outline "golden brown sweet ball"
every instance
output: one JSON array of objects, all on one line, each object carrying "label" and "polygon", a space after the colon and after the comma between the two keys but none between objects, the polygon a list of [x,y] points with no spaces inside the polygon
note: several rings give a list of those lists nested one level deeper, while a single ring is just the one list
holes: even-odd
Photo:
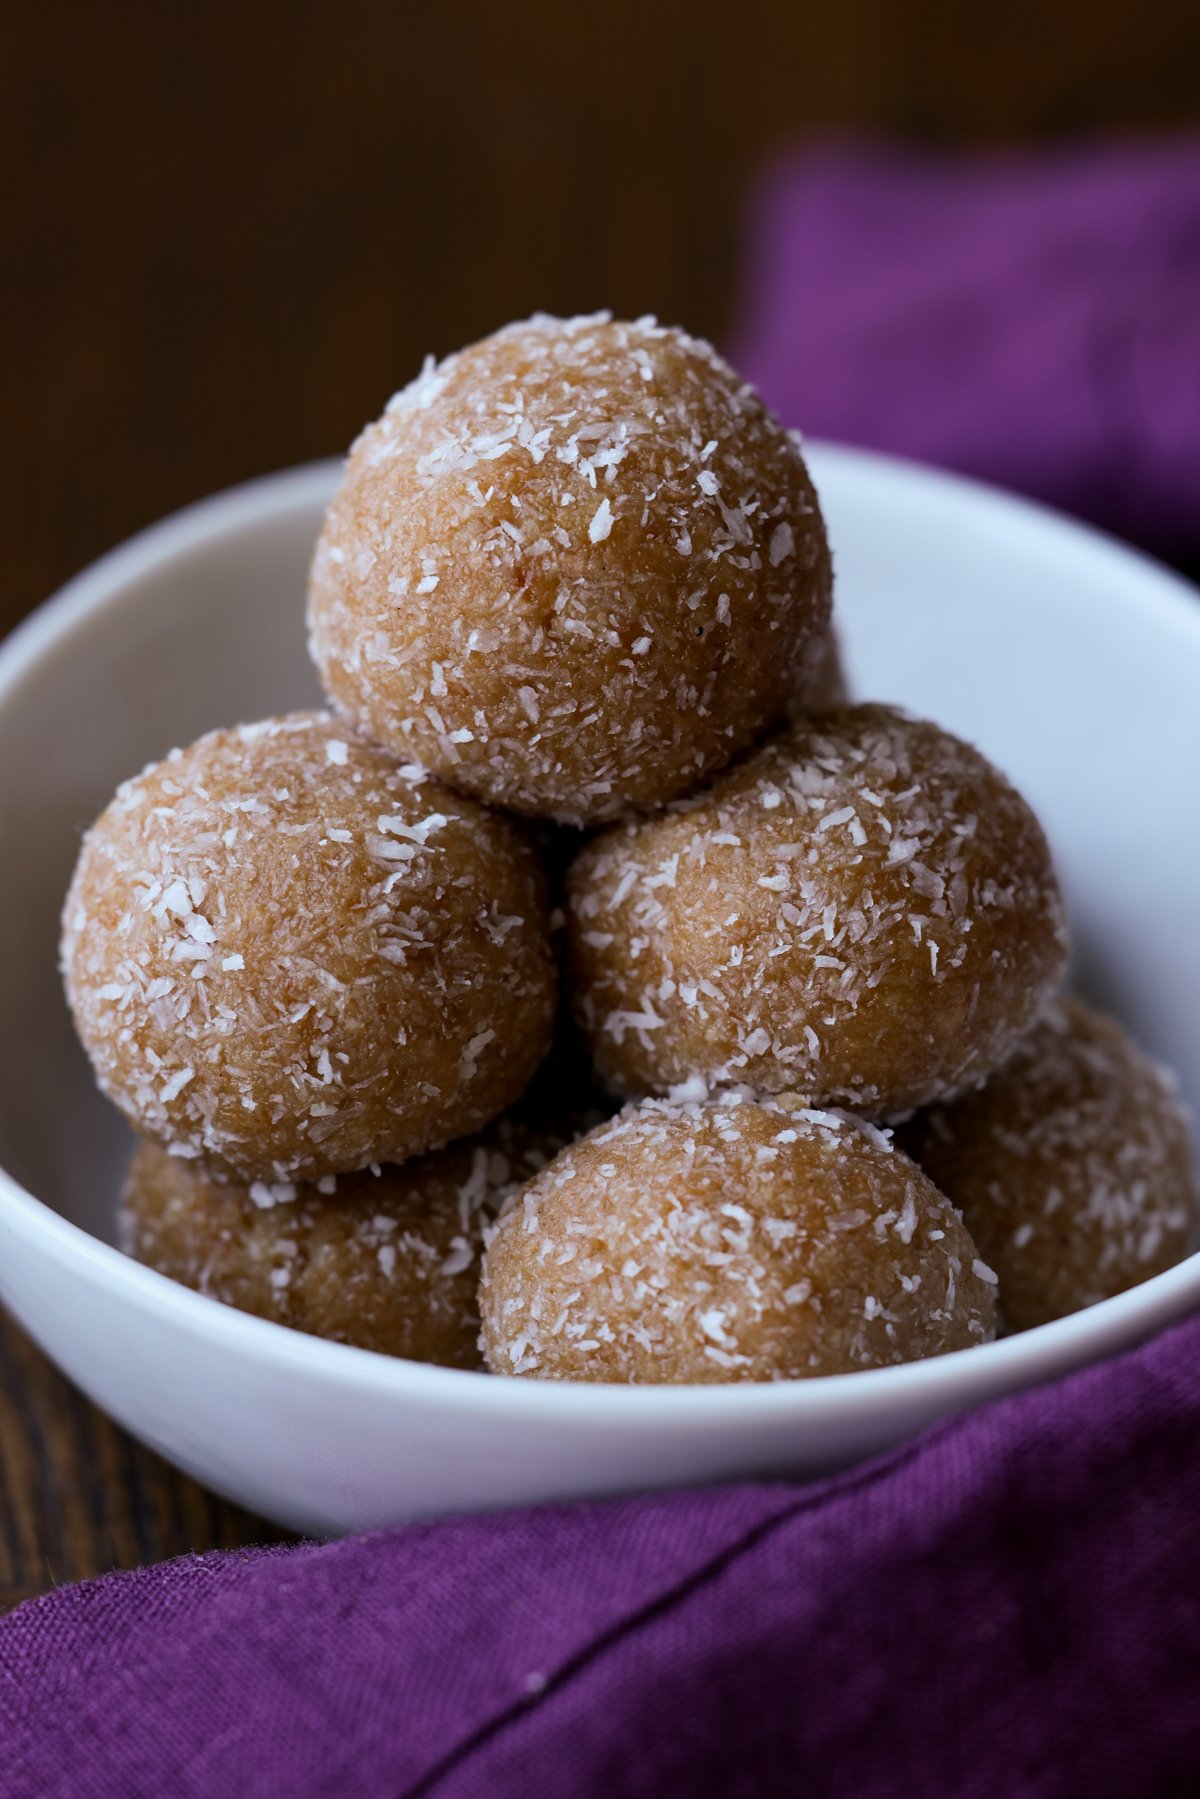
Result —
[{"label": "golden brown sweet ball", "polygon": [[520,1095],[549,1045],[556,987],[540,866],[520,827],[407,767],[323,713],[303,713],[206,736],[127,783],[85,838],[64,912],[63,966],[76,1026],[103,1088],[139,1131],[244,1180],[309,1178],[406,1158],[483,1126]]},{"label": "golden brown sweet ball", "polygon": [[883,1134],[855,1119],[732,1095],[697,1101],[647,1101],[627,1109],[567,1149],[512,1197],[485,1254],[480,1296],[485,1354],[492,1371],[538,1378],[644,1383],[758,1381],[839,1373],[906,1361],[984,1342],[992,1335],[994,1280],[949,1202]]},{"label": "golden brown sweet ball", "polygon": [[831,576],[823,519],[797,443],[707,344],[648,319],[618,324],[605,314],[567,320],[541,316],[511,326],[434,366],[401,392],[356,442],[318,543],[310,580],[310,647],[328,694],[377,740],[422,763],[463,791],[519,812],[585,824],[661,803],[691,788],[779,721],[829,616]]},{"label": "golden brown sweet ball", "polygon": [[139,1146],[129,1170],[122,1201],[122,1238],[128,1253],[173,1279],[244,1311],[320,1336],[410,1359],[466,1368],[481,1366],[476,1293],[483,1233],[510,1187],[532,1175],[564,1141],[501,1121],[486,1133],[397,1166],[326,1179],[318,1186],[250,1185],[216,1180],[199,1164],[178,1159],[150,1142]]},{"label": "golden brown sweet ball", "polygon": [[568,876],[568,927],[574,1000],[601,1078],[624,1094],[667,1090],[698,1073],[711,1085],[739,1080],[766,1093],[794,1089],[811,1101],[889,1117],[981,1082],[1011,1052],[1061,977],[1068,951],[1064,913],[1046,841],[1030,807],[976,750],[938,727],[871,704],[800,722],[701,792],[657,817],[614,827],[585,847]]},{"label": "golden brown sweet ball", "polygon": [[1057,1000],[1009,1062],[981,1091],[926,1112],[905,1129],[904,1142],[961,1211],[983,1254],[999,1275],[999,1304],[1007,1327],[1022,1329],[1058,1318],[1132,1287],[1178,1262],[1194,1246],[1198,1200],[1197,1179],[1186,1116],[1167,1074],[1131,1042],[1116,1024],[1073,999]]}]

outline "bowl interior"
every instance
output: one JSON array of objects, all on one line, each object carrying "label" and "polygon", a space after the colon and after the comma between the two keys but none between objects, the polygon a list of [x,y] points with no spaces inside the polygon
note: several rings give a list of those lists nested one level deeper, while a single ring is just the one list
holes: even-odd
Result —
[{"label": "bowl interior", "polygon": [[[1058,859],[1075,925],[1076,981],[1176,1070],[1186,1096],[1200,1107],[1200,936],[1193,923],[1200,878],[1200,609],[1186,585],[1146,561],[1036,509],[932,472],[823,445],[810,451],[837,556],[839,625],[856,694],[899,701],[972,738],[1010,774],[1041,814]],[[0,839],[9,847],[0,903],[0,1161],[20,1183],[68,1219],[111,1241],[115,1196],[130,1140],[123,1124],[98,1095],[70,1025],[56,970],[59,913],[81,833],[126,775],[207,729],[314,703],[319,694],[304,646],[303,599],[307,559],[337,468],[332,463],[279,476],[191,509],[98,563],[0,650]]]}]

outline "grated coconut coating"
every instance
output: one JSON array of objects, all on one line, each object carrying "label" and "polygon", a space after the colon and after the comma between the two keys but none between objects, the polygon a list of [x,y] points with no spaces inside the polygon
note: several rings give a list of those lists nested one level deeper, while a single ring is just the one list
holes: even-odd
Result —
[{"label": "grated coconut coating", "polygon": [[211,734],[127,782],[84,840],[64,912],[62,959],[75,1024],[103,1089],[140,1131],[222,1172],[250,1180],[308,1179],[408,1157],[481,1127],[521,1094],[550,1042],[556,987],[541,867],[521,830],[366,742],[324,713],[305,713]]},{"label": "grated coconut coating", "polygon": [[181,1161],[150,1142],[140,1144],[129,1169],[120,1213],[126,1252],[169,1277],[229,1305],[299,1330],[387,1354],[463,1368],[481,1368],[476,1294],[483,1233],[509,1191],[538,1170],[568,1138],[505,1118],[482,1134],[409,1162],[293,1188],[290,1200],[280,1190],[216,1180],[200,1165]]},{"label": "grated coconut coating", "polygon": [[652,1100],[630,1107],[567,1149],[511,1198],[485,1253],[480,1294],[485,1356],[493,1372],[542,1378],[646,1383],[760,1381],[840,1373],[907,1361],[981,1343],[993,1336],[993,1277],[950,1204],[883,1133],[857,1119],[729,1093],[701,1100]]},{"label": "grated coconut coating", "polygon": [[904,1144],[957,1206],[999,1279],[1000,1306],[1007,1328],[1022,1329],[1058,1318],[1130,1288],[1182,1260],[1194,1245],[1199,1194],[1187,1117],[1170,1076],[1134,1045],[1116,1024],[1073,999],[1056,1000],[1007,1065],[981,1091],[924,1113],[904,1130]]},{"label": "grated coconut coating", "polygon": [[582,824],[657,805],[691,788],[781,720],[830,614],[831,569],[823,519],[796,441],[707,344],[649,319],[620,324],[604,314],[565,320],[541,316],[513,325],[425,370],[357,440],[318,542],[309,583],[310,648],[328,694],[372,736],[429,767],[461,790],[519,812]]},{"label": "grated coconut coating", "polygon": [[874,1116],[892,1116],[979,1083],[1009,1055],[1061,978],[1068,952],[1065,917],[1045,838],[1030,808],[978,751],[935,726],[883,706],[859,706],[798,723],[700,793],[657,817],[612,828],[584,848],[568,875],[571,993],[601,1078],[620,1093],[665,1091],[698,1073],[710,1087],[733,1081],[764,1091],[796,1090],[813,1104],[838,1104]]}]

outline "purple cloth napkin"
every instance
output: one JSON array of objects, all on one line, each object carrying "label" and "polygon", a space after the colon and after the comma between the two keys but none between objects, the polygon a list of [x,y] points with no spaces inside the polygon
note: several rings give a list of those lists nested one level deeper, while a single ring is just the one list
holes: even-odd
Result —
[{"label": "purple cloth napkin", "polygon": [[935,1430],[875,1466],[809,1489],[756,1485],[455,1520],[326,1546],[207,1555],[59,1591],[22,1607],[0,1629],[0,1785],[7,1799],[126,1799],[434,1794],[464,1799],[806,1795],[810,1799],[973,1799],[1194,1794],[1200,1766],[1200,1320],[1121,1360]]},{"label": "purple cloth napkin", "polygon": [[751,215],[742,322],[730,354],[785,419],[804,431],[947,465],[1063,507],[1170,557],[1200,550],[1200,139],[1155,145],[947,161],[865,144],[781,159],[763,182]]},{"label": "purple cloth napkin", "polygon": [[[52,1593],[0,1621],[0,1793],[7,1799],[429,1794],[466,1796],[837,1795],[970,1799],[1193,1794],[1200,1789],[1200,1320],[1116,1362],[937,1429],[873,1467],[820,1486],[750,1485],[447,1521],[347,1542],[194,1558]],[[859,148],[779,164],[757,206],[745,324],[734,352],[791,424],[960,466],[1070,507],[1171,554],[1200,549],[1200,143],[1166,148],[953,166]]]}]

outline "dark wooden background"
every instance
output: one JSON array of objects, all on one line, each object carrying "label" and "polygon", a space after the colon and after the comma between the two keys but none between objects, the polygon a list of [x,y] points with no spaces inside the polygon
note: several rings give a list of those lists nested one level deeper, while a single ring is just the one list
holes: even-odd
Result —
[{"label": "dark wooden background", "polygon": [[[533,0],[501,7],[346,0],[270,5],[43,4],[10,12],[0,51],[3,428],[0,438],[0,630],[5,630],[96,554],[177,505],[250,475],[340,449],[429,350],[445,351],[531,309],[653,311],[720,339],[733,315],[742,202],[755,169],[775,145],[832,131],[868,130],[955,149],[1127,130],[1166,132],[1200,123],[1200,7],[1192,0],[1012,0],[998,8],[947,0],[740,0],[610,0],[600,8]],[[0,1322],[0,1604],[106,1568],[268,1534],[143,1452],[75,1395],[13,1326]]]}]

